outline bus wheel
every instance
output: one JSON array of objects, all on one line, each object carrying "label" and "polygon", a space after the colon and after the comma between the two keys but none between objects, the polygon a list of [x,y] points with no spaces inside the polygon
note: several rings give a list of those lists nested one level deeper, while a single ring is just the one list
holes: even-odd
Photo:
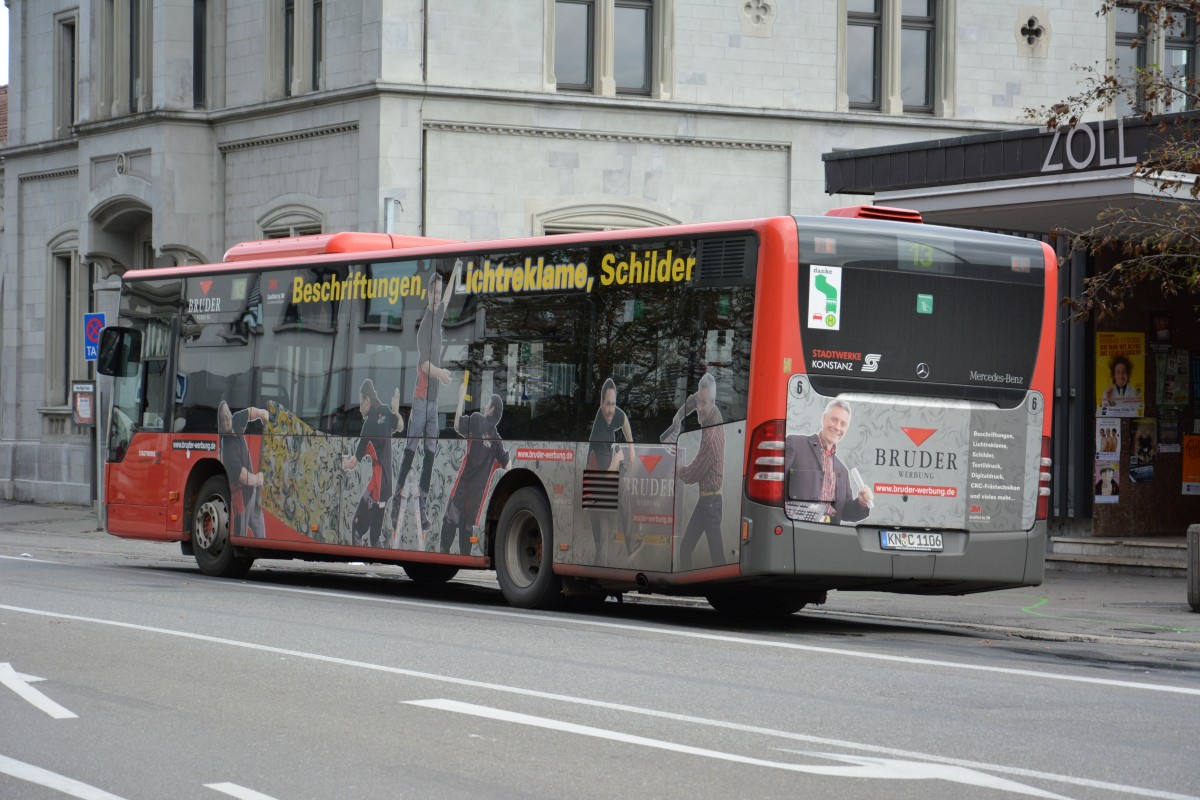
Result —
[{"label": "bus wheel", "polygon": [[229,538],[229,494],[226,479],[215,475],[203,484],[194,509],[191,528],[192,549],[199,568],[204,574],[217,577],[243,577],[249,570],[253,562],[252,558],[236,555]]},{"label": "bus wheel", "polygon": [[505,505],[499,519],[495,552],[497,577],[504,598],[511,605],[522,608],[543,609],[558,607],[563,599],[561,580],[553,572],[553,529],[550,510],[544,494],[536,488],[526,487],[515,492]]},{"label": "bus wheel", "polygon": [[415,583],[423,585],[434,585],[446,583],[458,574],[459,568],[449,565],[425,563],[407,563],[402,566],[408,577]]},{"label": "bus wheel", "polygon": [[706,596],[707,601],[719,614],[742,617],[781,617],[790,616],[807,606],[808,598],[805,594],[770,588],[756,587],[743,587],[716,590]]}]

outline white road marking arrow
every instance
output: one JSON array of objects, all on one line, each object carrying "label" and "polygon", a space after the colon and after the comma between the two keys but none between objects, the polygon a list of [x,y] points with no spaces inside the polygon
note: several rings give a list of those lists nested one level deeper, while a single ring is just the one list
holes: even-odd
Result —
[{"label": "white road marking arrow", "polygon": [[17,779],[46,787],[80,800],[124,800],[123,798],[87,784],[33,765],[13,759],[0,754],[0,775],[9,775]]},{"label": "white road marking arrow", "polygon": [[802,754],[849,763],[853,766],[805,765],[744,756],[551,719],[445,699],[433,699],[420,701],[407,701],[407,704],[620,742],[754,766],[765,767],[829,777],[902,780],[927,779],[942,780],[976,786],[1001,789],[1018,794],[1055,800],[1070,800],[1063,796],[966,768],[924,762],[818,753]]},{"label": "white road marking arrow", "polygon": [[77,715],[47,697],[37,689],[33,688],[28,684],[41,681],[45,679],[19,673],[8,662],[0,662],[0,683],[12,690],[18,695],[54,719],[64,719],[77,718]]},{"label": "white road marking arrow", "polygon": [[205,784],[204,787],[226,794],[239,800],[275,800],[272,797],[236,784],[228,782]]}]

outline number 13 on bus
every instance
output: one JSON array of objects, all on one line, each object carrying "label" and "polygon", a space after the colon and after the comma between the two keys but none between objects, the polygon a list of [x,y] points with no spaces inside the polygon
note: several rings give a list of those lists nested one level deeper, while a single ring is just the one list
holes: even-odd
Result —
[{"label": "number 13 on bus", "polygon": [[123,276],[119,322],[104,330],[97,368],[112,379],[106,454],[106,524],[116,536],[178,542],[206,575],[243,576],[260,557],[397,564],[416,582],[444,582],[463,570],[494,570],[506,602],[533,609],[633,592],[704,596],[720,611],[788,615],[838,589],[958,595],[1042,582],[1048,507],[1056,260],[1050,247],[1033,240],[922,224],[915,211],[859,206],[818,217],[784,217],[524,239],[464,242],[368,233],[339,233],[239,244],[219,264],[140,270]]}]

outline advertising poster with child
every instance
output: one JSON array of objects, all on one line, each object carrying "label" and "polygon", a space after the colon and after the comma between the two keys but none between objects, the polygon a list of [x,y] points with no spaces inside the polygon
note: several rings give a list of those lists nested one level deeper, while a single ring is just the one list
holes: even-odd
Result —
[{"label": "advertising poster with child", "polygon": [[1144,412],[1145,368],[1145,335],[1140,332],[1096,332],[1096,371],[1097,415],[1103,417],[1141,417]]}]

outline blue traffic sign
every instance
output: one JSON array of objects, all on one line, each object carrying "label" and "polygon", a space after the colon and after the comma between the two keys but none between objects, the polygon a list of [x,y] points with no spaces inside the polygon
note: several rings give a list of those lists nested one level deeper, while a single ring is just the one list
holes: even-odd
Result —
[{"label": "blue traffic sign", "polygon": [[101,331],[105,326],[105,315],[101,313],[90,313],[84,314],[83,321],[85,360],[90,361],[97,361]]}]

